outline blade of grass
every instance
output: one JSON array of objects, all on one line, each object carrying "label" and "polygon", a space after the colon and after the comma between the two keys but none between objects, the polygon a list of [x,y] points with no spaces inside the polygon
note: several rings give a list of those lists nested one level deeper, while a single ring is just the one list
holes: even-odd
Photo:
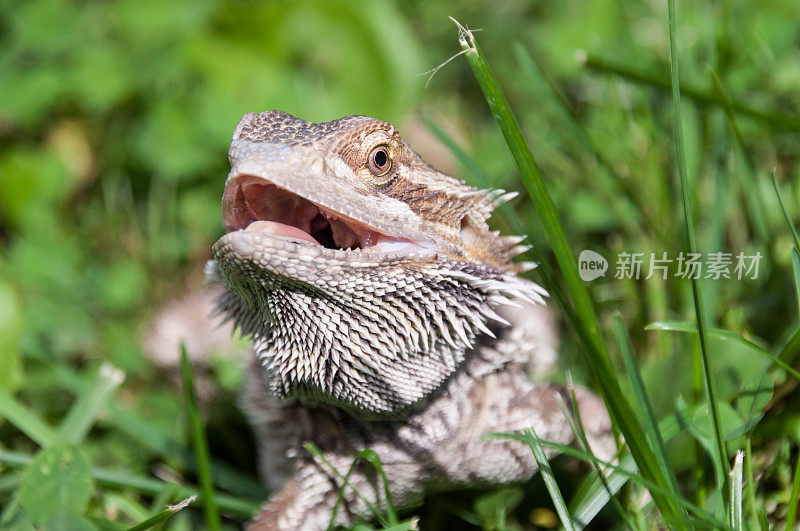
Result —
[{"label": "blade of grass", "polygon": [[778,358],[785,363],[792,363],[800,351],[800,328],[797,328],[781,349]]},{"label": "blade of grass", "polygon": [[[725,213],[727,205],[731,202],[733,193],[731,179],[730,157],[721,144],[715,147],[714,152],[720,163],[715,172],[716,176],[713,180],[713,202],[711,208],[711,212]],[[709,218],[705,236],[705,247],[713,249],[721,249],[725,246],[726,226],[726,215],[714,215]],[[705,306],[708,320],[714,321],[720,318],[719,312],[725,307],[719,304],[719,297],[722,286],[722,282],[709,282],[704,285]],[[702,381],[702,370],[698,363],[697,380],[698,385],[692,390],[696,396],[703,396]],[[707,139],[700,149],[704,151],[713,149],[707,144]],[[742,219],[742,225],[752,224],[752,219]],[[743,173],[737,169],[736,174]],[[699,362],[699,349],[697,355]],[[719,154],[723,151],[725,155]],[[725,163],[721,162],[725,158]]]},{"label": "blade of grass", "polygon": [[[615,494],[627,483],[630,476],[635,474],[637,470],[632,454],[626,453],[619,461],[619,466],[625,471],[625,475],[613,470],[602,480],[597,476],[588,476],[580,486],[570,503],[570,511],[576,526],[581,528],[586,527],[609,501],[612,493]],[[598,459],[597,466],[601,464]]]},{"label": "blade of grass", "polygon": [[[629,528],[633,529],[633,523],[615,495],[623,483],[621,483],[613,490],[606,477],[605,473],[601,468],[596,456],[592,450],[586,435],[577,401],[571,379],[571,375],[568,372],[567,379],[568,383],[567,386],[569,394],[570,404],[569,409],[563,399],[559,398],[559,404],[564,414],[567,419],[577,441],[579,441],[582,449],[588,453],[592,458],[591,464],[595,471],[596,477],[602,484],[608,497],[619,516]],[[578,530],[583,528],[590,522],[586,520],[576,521],[573,515],[573,522]]]},{"label": "blade of grass", "polygon": [[800,496],[800,454],[798,454],[793,480],[792,487],[787,506],[786,524],[785,529],[788,531],[794,530],[798,507],[798,499]]},{"label": "blade of grass", "polygon": [[[674,0],[668,0],[670,56],[670,73],[672,81],[672,94],[674,115],[675,147],[682,192],[684,214],[688,244],[690,253],[697,253],[697,245],[686,161],[685,157],[680,96],[677,49],[675,4]],[[727,461],[727,452],[724,442],[718,408],[715,384],[708,347],[708,341],[706,331],[708,327],[704,310],[701,286],[697,278],[691,278],[692,288],[705,386],[711,414],[715,447],[714,463],[720,490],[724,488],[725,478],[724,471]]]},{"label": "blade of grass", "polygon": [[20,491],[14,491],[10,499],[3,508],[2,513],[0,513],[0,528],[4,529],[9,528],[11,523],[17,516],[20,508]]},{"label": "blade of grass", "polygon": [[[443,130],[435,122],[423,116],[423,121],[428,128],[456,157],[468,173],[474,184],[481,188],[490,188],[491,186],[487,177],[474,160]],[[538,250],[535,246],[532,250],[539,263],[537,269],[551,296],[555,298],[561,308],[574,327],[579,336],[586,344],[589,340],[585,336],[584,331],[580,325],[578,317],[572,305],[568,300],[560,285],[556,282],[548,264],[541,259]],[[519,217],[510,208],[510,202],[499,205],[497,212],[502,222],[508,229],[511,234],[525,234],[525,229]]]},{"label": "blade of grass", "polygon": [[[412,517],[408,519],[395,525],[385,527],[380,531],[415,531],[419,529],[418,517]],[[354,531],[361,531],[363,530],[357,526],[353,528],[350,528]],[[373,531],[372,528],[367,528],[362,531]]]},{"label": "blade of grass", "polygon": [[[491,186],[485,174],[468,154],[445,132],[432,121],[426,118],[422,119],[431,132],[450,149],[472,178],[475,185],[482,188],[490,188]],[[579,320],[572,305],[567,299],[561,286],[556,282],[548,264],[541,258],[538,250],[535,246],[532,251],[539,263],[537,270],[541,276],[551,296],[555,298],[567,317],[575,326],[576,330],[580,330],[577,324]],[[502,223],[506,225],[512,234],[524,234],[526,230],[519,216],[512,212],[509,201],[499,206],[497,211]]]},{"label": "blade of grass", "polygon": [[557,513],[561,521],[563,528],[569,531],[574,531],[575,529],[565,502],[556,481],[540,439],[533,428],[524,428],[524,433],[535,459],[539,465],[539,469],[555,507]]},{"label": "blade of grass", "polygon": [[[794,332],[789,338],[779,352],[778,357],[781,361],[787,364],[791,363],[800,351],[800,327],[797,327]],[[794,247],[792,251],[792,261],[794,276],[794,283],[798,307],[800,312],[800,248]],[[793,227],[790,221],[790,227]]]},{"label": "blade of grass", "polygon": [[0,390],[0,416],[16,427],[32,440],[45,449],[58,441],[58,434],[49,426],[35,413],[20,403],[4,390]]},{"label": "blade of grass", "polygon": [[[133,475],[99,468],[92,468],[92,474],[98,485],[105,487],[129,490],[150,496],[157,496],[169,484],[161,480]],[[229,513],[249,518],[260,510],[260,502],[255,500],[247,500],[219,493],[215,493],[215,498],[219,508]],[[33,456],[18,452],[14,452],[0,449],[0,463],[15,468],[27,466],[33,461]],[[184,498],[200,494],[199,489],[182,485],[176,495]]]},{"label": "blade of grass", "polygon": [[[131,409],[123,407],[112,401],[107,404],[104,423],[122,431],[142,445],[181,470],[196,473],[197,468],[191,448],[164,430],[150,423]],[[252,499],[265,499],[269,494],[269,490],[253,476],[235,469],[230,465],[212,458],[212,474],[216,487],[230,493]],[[66,366],[62,365],[51,368],[58,376],[59,384],[74,395],[80,395],[87,387],[89,378]]]},{"label": "blade of grass", "polygon": [[[601,388],[602,394],[614,422],[623,434],[643,475],[658,485],[668,489],[668,481],[661,471],[632,408],[622,393],[616,378],[602,339],[595,310],[587,289],[578,275],[575,256],[569,244],[557,214],[554,203],[507,100],[501,89],[472,32],[467,30],[452,18],[459,28],[459,42],[517,164],[533,204],[541,220],[549,243],[563,276],[579,319],[576,323],[578,335],[586,342],[585,358],[594,377]],[[654,498],[664,516],[679,517],[681,510],[671,499],[654,491]]]},{"label": "blade of grass", "polygon": [[[604,487],[597,478],[588,478],[578,490],[570,505],[572,510],[573,520],[580,523],[589,522],[594,516],[607,503],[607,494]],[[636,473],[636,464],[630,453],[621,456],[618,465],[624,471],[626,475],[613,470],[607,478],[609,486],[614,492],[627,482],[629,477]],[[659,430],[666,441],[670,440],[682,429],[676,415],[671,415],[659,421]],[[644,529],[647,527],[642,524],[635,527]]]},{"label": "blade of grass", "polygon": [[761,188],[754,179],[755,173],[755,165],[744,141],[743,136],[739,127],[731,99],[724,87],[716,71],[711,65],[707,65],[707,71],[712,83],[713,89],[722,105],[729,126],[746,166],[746,171],[739,172],[744,190],[744,201],[750,210],[755,231],[761,244],[765,249],[769,250],[769,233],[765,202]]},{"label": "blade of grass", "polygon": [[769,531],[769,525],[767,515],[765,510],[763,509],[759,509],[759,521],[760,529],[763,531]]},{"label": "blade of grass", "polygon": [[645,387],[637,360],[628,334],[620,313],[616,312],[614,316],[614,329],[628,376],[631,383],[639,410],[639,415],[643,419],[643,423],[660,466],[669,480],[672,492],[677,495],[681,494],[675,477],[674,470],[667,455],[663,438],[658,427],[658,423]]},{"label": "blade of grass", "polygon": [[[490,68],[471,33],[456,22],[460,30],[459,41],[507,142],[525,183],[535,207],[541,218],[551,247],[565,279],[577,311],[585,325],[596,350],[603,351],[602,340],[591,300],[575,269],[575,257],[569,245],[552,200],[536,163],[532,156],[516,119]],[[606,360],[610,374],[610,363]]]},{"label": "blade of grass", "polygon": [[646,494],[645,489],[634,485],[629,495],[631,508],[630,509],[633,514],[633,517],[636,523],[637,528],[641,530],[647,530],[648,526],[644,514],[646,510],[649,510],[652,504],[648,503],[647,504],[643,503]]},{"label": "blade of grass", "polygon": [[[144,447],[152,451],[181,470],[196,473],[197,467],[192,451],[170,434],[148,422],[130,409],[111,403],[108,408],[108,416],[106,422],[118,429]],[[212,478],[217,488],[222,489],[232,494],[253,498],[266,498],[269,494],[269,490],[253,476],[248,475],[226,463],[211,458]]]},{"label": "blade of grass", "polygon": [[336,467],[326,458],[321,450],[314,444],[309,442],[303,445],[305,449],[325,464],[335,475],[341,479],[343,484],[332,512],[328,528],[332,530],[335,526],[335,520],[338,508],[343,501],[343,488],[346,486],[352,489],[356,496],[362,500],[367,507],[384,528],[390,525],[388,518],[379,511],[376,506],[364,497],[359,490],[350,483],[349,477],[355,469],[361,456],[360,453],[355,457],[346,474],[342,475]]},{"label": "blade of grass", "polygon": [[[778,356],[775,356],[758,345],[747,340],[736,333],[728,330],[716,328],[712,328],[708,330],[709,335],[723,339],[736,341],[746,346],[756,353],[768,358],[773,362],[773,366],[778,366],[799,380],[800,380],[800,373],[789,365]],[[657,322],[646,325],[645,330],[665,330],[697,334],[697,329],[693,323],[681,322]]]},{"label": "blade of grass", "polygon": [[214,499],[214,490],[211,475],[208,448],[202,423],[198,409],[194,390],[192,369],[185,346],[182,342],[181,347],[181,367],[188,422],[193,444],[198,470],[198,477],[202,494],[200,499],[202,504],[207,527],[212,531],[220,531],[220,521],[217,506]]},{"label": "blade of grass", "polygon": [[494,524],[494,528],[500,531],[508,531],[506,523],[506,516],[507,518],[505,507],[501,507],[496,510]]},{"label": "blade of grass", "polygon": [[800,249],[796,248],[792,248],[792,262],[794,277],[794,284],[795,290],[796,300],[798,307],[799,312],[800,310]]},{"label": "blade of grass", "polygon": [[[657,494],[671,498],[674,502],[694,514],[704,522],[721,529],[730,529],[729,525],[703,509],[679,496],[674,496],[670,491],[666,490],[639,474],[630,472],[620,466],[598,458],[598,462],[604,467],[618,472],[637,484],[648,489],[653,497]],[[591,458],[587,452],[567,445],[547,440],[540,439],[541,444],[546,447],[554,449],[562,454],[589,462]],[[482,437],[489,439],[510,439],[526,443],[529,439],[524,435],[513,433],[489,433]]]},{"label": "blade of grass", "polygon": [[147,519],[129,528],[128,531],[142,531],[150,528],[168,519],[181,510],[195,501],[196,496],[192,496],[175,505],[169,506]]},{"label": "blade of grass", "polygon": [[[643,84],[667,91],[671,90],[670,82],[659,73],[649,72],[631,65],[623,64],[589,54],[583,62],[585,66],[593,70],[614,74],[628,80]],[[767,111],[761,110],[740,100],[731,98],[731,107],[738,113],[747,115],[757,119],[777,129],[800,131],[800,118],[783,112]],[[681,84],[680,93],[698,103],[705,105],[721,105],[714,93],[689,84]]]},{"label": "blade of grass", "polygon": [[76,445],[81,443],[91,428],[102,408],[106,406],[117,389],[124,379],[124,373],[118,369],[108,364],[103,364],[100,368],[99,372],[93,383],[80,395],[60,425],[58,433],[60,440]]},{"label": "blade of grass", "polygon": [[386,503],[386,508],[387,518],[390,525],[396,525],[398,522],[397,514],[393,502],[392,496],[389,487],[389,483],[386,475],[383,469],[380,457],[372,450],[368,448],[359,452],[358,457],[367,461],[377,470],[382,479]]},{"label": "blade of grass", "polygon": [[736,531],[742,531],[743,527],[742,506],[742,497],[743,457],[743,453],[741,450],[736,452],[734,461],[734,465],[730,473],[730,481],[731,485],[730,496],[730,519],[731,527]]},{"label": "blade of grass", "polygon": [[748,510],[750,517],[751,527],[755,529],[758,516],[756,507],[755,494],[756,489],[751,456],[752,455],[751,440],[749,435],[747,435],[745,444],[744,457],[744,474],[747,480],[744,489],[744,495],[747,502]]},{"label": "blade of grass", "polygon": [[3,493],[15,490],[19,485],[22,479],[23,474],[19,472],[9,472],[5,471],[0,477],[0,493]]},{"label": "blade of grass", "polygon": [[775,170],[771,170],[771,178],[776,196],[788,227],[792,235],[795,249],[800,250],[800,237],[780,193],[779,187]]},{"label": "blade of grass", "polygon": [[170,504],[170,501],[177,497],[179,492],[180,486],[174,482],[164,483],[164,486],[160,492],[155,496],[154,496],[150,506],[150,512],[156,512],[162,508]]},{"label": "blade of grass", "polygon": [[[177,498],[177,489],[178,485],[171,482],[170,487],[166,488],[157,496],[155,496],[150,504],[150,513],[156,513],[161,508],[170,505],[171,501]],[[166,521],[153,525],[153,529],[160,531],[166,526]]]},{"label": "blade of grass", "polygon": [[449,512],[456,516],[465,522],[479,528],[483,525],[483,520],[477,515],[463,506],[458,499],[451,501],[447,496],[440,496],[435,498],[435,505],[445,509],[445,513]]}]

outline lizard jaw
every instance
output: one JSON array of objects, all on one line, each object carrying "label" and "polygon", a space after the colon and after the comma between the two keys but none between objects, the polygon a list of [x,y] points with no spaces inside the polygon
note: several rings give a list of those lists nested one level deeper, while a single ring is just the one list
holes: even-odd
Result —
[{"label": "lizard jaw", "polygon": [[375,253],[398,252],[418,250],[422,246],[407,238],[389,235],[331,209],[316,203],[258,176],[243,175],[228,182],[223,196],[222,207],[224,225],[228,233],[239,231],[258,232],[269,237],[293,240],[302,245],[313,245],[345,251],[359,251]]}]

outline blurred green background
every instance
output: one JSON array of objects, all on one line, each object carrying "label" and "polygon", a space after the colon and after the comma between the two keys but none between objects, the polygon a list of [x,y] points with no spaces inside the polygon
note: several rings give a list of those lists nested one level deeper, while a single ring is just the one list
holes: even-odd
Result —
[{"label": "blurred green background", "polygon": [[[516,168],[465,60],[457,58],[430,79],[424,73],[459,51],[449,14],[473,28],[522,123],[576,251],[592,248],[609,258],[619,252],[676,252],[683,249],[679,194],[674,176],[670,98],[658,85],[669,81],[666,2],[605,0],[459,2],[409,1],[195,1],[129,0],[103,2],[0,0],[0,419],[0,446],[19,455],[36,456],[46,436],[31,437],[31,425],[58,426],[83,399],[97,414],[73,438],[90,466],[184,484],[195,482],[179,385],[174,372],[147,359],[142,346],[151,319],[164,304],[199,287],[212,242],[222,234],[219,206],[227,166],[226,153],[233,127],[244,112],[280,109],[314,122],[360,113],[392,121],[427,160],[472,182],[523,191]],[[681,80],[697,92],[685,97],[684,117],[689,173],[694,180],[698,229],[704,250],[765,254],[760,277],[754,281],[706,281],[711,321],[767,346],[781,344],[796,325],[788,235],[767,175],[774,166],[790,211],[799,213],[800,96],[800,4],[795,0],[721,1],[679,2]],[[591,285],[605,324],[616,309],[625,317],[649,379],[657,377],[654,398],[659,413],[671,411],[679,394],[692,404],[691,339],[642,330],[648,322],[692,318],[689,284],[675,280],[615,280],[609,275]],[[247,504],[264,499],[256,481],[254,444],[236,403],[242,360],[214,354],[200,369],[211,398],[204,405],[213,457],[220,469],[217,487]],[[534,510],[549,504],[534,481],[524,489],[433,500],[419,511],[426,528],[471,527],[465,510],[491,529],[501,508],[508,527],[548,525]],[[775,465],[764,466],[759,500],[780,520],[791,480],[790,455],[800,432],[800,407],[790,400],[791,384],[778,379],[780,394],[753,438],[757,456]],[[99,480],[95,475],[83,495],[54,509],[58,518],[103,528],[138,522],[177,494]],[[52,520],[30,514],[37,505],[24,496],[25,467],[0,467],[0,499],[6,524],[55,526]],[[732,133],[708,72],[712,68],[735,101],[760,111],[737,114],[741,141]],[[539,251],[532,259],[551,260],[530,204],[522,196],[511,207]],[[720,354],[719,370],[729,396],[749,370],[733,350]],[[670,448],[689,490],[695,468],[709,465],[679,441]],[[85,389],[96,389],[101,363],[120,368],[126,380],[112,391],[84,397]],[[583,379],[574,335],[563,335],[563,364]],[[439,128],[463,149],[474,166],[441,145],[434,134]],[[177,530],[200,525],[200,511],[188,511],[168,524]],[[243,511],[232,510],[226,526],[244,522]],[[619,525],[610,514],[603,526]]]}]

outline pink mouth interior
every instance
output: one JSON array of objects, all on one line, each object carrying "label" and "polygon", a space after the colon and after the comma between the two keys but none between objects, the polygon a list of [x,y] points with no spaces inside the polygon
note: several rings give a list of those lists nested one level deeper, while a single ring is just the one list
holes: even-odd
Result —
[{"label": "pink mouth interior", "polygon": [[354,220],[337,217],[336,213],[321,207],[291,192],[259,178],[242,178],[226,185],[222,207],[224,224],[228,232],[239,230],[258,231],[266,232],[272,235],[288,237],[308,241],[328,248],[339,249],[358,249],[367,250],[382,243],[395,242],[408,242],[405,239],[390,237]]}]

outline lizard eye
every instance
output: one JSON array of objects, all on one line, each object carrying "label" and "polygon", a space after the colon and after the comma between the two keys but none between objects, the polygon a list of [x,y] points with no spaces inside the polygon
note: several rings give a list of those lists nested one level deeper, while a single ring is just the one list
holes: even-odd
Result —
[{"label": "lizard eye", "polygon": [[388,147],[384,145],[381,145],[374,148],[369,155],[368,160],[368,167],[373,174],[378,177],[386,175],[392,168],[392,161],[389,155]]}]

